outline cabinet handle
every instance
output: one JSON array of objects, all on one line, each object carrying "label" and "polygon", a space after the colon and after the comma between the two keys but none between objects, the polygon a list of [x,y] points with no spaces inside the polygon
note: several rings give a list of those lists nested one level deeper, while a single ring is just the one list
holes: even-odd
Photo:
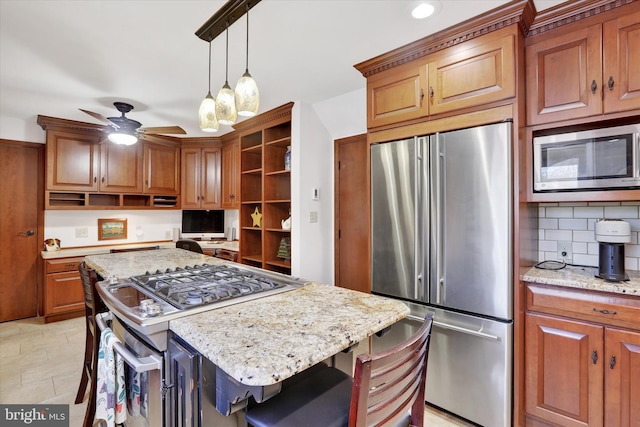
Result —
[{"label": "cabinet handle", "polygon": [[592,352],[591,359],[593,364],[596,364],[598,359],[597,352],[598,351],[594,350]]},{"label": "cabinet handle", "polygon": [[593,80],[591,86],[591,90],[592,94],[595,94],[597,89],[597,85],[598,86],[595,80]]},{"label": "cabinet handle", "polygon": [[613,90],[614,86],[614,81],[613,76],[610,76],[609,80],[608,81],[608,87],[610,91]]},{"label": "cabinet handle", "polygon": [[424,97],[424,93],[423,89],[420,89],[420,101],[422,101]]},{"label": "cabinet handle", "polygon": [[609,362],[610,369],[614,369],[615,363],[616,365],[616,360],[615,355],[612,355]]},{"label": "cabinet handle", "polygon": [[101,179],[102,184],[103,183],[105,182],[105,178],[103,176]]},{"label": "cabinet handle", "polygon": [[618,313],[615,311],[611,311],[604,309],[599,309],[593,308],[593,311],[596,312],[603,314],[617,315],[616,314]]},{"label": "cabinet handle", "polygon": [[77,266],[75,263],[67,263],[69,264],[65,264],[65,267],[69,268],[73,268]]},{"label": "cabinet handle", "polygon": [[431,85],[429,89],[429,94],[430,98],[432,98],[433,100],[434,92],[433,88]]},{"label": "cabinet handle", "polygon": [[97,177],[94,177],[94,183],[98,182],[97,181]]}]

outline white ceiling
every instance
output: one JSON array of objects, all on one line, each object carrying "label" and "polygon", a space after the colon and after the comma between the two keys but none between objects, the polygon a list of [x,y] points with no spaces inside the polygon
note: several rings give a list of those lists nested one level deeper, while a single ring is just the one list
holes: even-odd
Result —
[{"label": "white ceiling", "polygon": [[[82,108],[108,116],[119,115],[111,103],[117,100],[129,102],[135,107],[127,116],[147,126],[180,125],[191,137],[211,136],[198,129],[197,110],[207,92],[208,44],[197,37],[194,32],[223,5],[224,1],[136,0],[123,1],[77,0],[0,0],[0,138],[16,139],[16,126],[23,126],[25,135],[33,134],[37,114],[100,124],[97,120],[78,110]],[[436,16],[421,22],[410,17],[410,7],[415,1],[392,0],[264,0],[250,11],[249,70],[260,86],[261,113],[290,101],[300,101],[312,104],[366,87],[365,80],[353,65],[404,45],[503,4],[505,0],[440,0],[441,10]],[[229,84],[233,87],[245,68],[246,17],[229,28]],[[214,98],[225,79],[225,33],[213,41],[211,90]],[[538,10],[559,4],[561,0],[533,0]],[[222,126],[217,136],[229,132],[231,128]]]}]

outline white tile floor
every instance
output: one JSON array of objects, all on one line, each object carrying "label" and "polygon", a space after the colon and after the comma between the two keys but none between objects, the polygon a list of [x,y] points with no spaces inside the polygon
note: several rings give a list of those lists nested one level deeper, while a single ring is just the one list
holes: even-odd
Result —
[{"label": "white tile floor", "polygon": [[[78,427],[82,425],[87,401],[77,406],[74,402],[82,369],[85,333],[84,318],[79,318],[45,324],[42,318],[32,318],[10,322],[0,323],[0,404],[69,404],[70,418],[70,427]],[[425,426],[434,427],[466,427],[471,425],[427,407],[425,407]]]}]

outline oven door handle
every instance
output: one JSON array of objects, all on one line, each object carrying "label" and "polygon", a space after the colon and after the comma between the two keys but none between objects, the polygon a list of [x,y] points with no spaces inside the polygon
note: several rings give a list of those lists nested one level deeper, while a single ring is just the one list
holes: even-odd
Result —
[{"label": "oven door handle", "polygon": [[[133,354],[123,343],[119,341],[114,342],[113,347],[118,354],[123,357],[127,364],[137,372],[140,373],[156,370],[160,370],[162,366],[162,358],[156,355],[152,355],[140,358]],[[109,311],[105,313],[100,313],[96,315],[96,321],[101,332],[108,327],[106,321],[112,319],[112,315]]]}]

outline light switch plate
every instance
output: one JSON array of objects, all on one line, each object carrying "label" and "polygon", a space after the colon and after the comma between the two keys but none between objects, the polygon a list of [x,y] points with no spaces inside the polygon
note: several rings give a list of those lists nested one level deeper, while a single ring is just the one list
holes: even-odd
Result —
[{"label": "light switch plate", "polygon": [[75,237],[78,238],[87,238],[88,236],[88,228],[86,227],[77,227],[75,230]]},{"label": "light switch plate", "polygon": [[317,223],[318,219],[318,212],[316,211],[310,211],[309,222],[312,223]]}]

